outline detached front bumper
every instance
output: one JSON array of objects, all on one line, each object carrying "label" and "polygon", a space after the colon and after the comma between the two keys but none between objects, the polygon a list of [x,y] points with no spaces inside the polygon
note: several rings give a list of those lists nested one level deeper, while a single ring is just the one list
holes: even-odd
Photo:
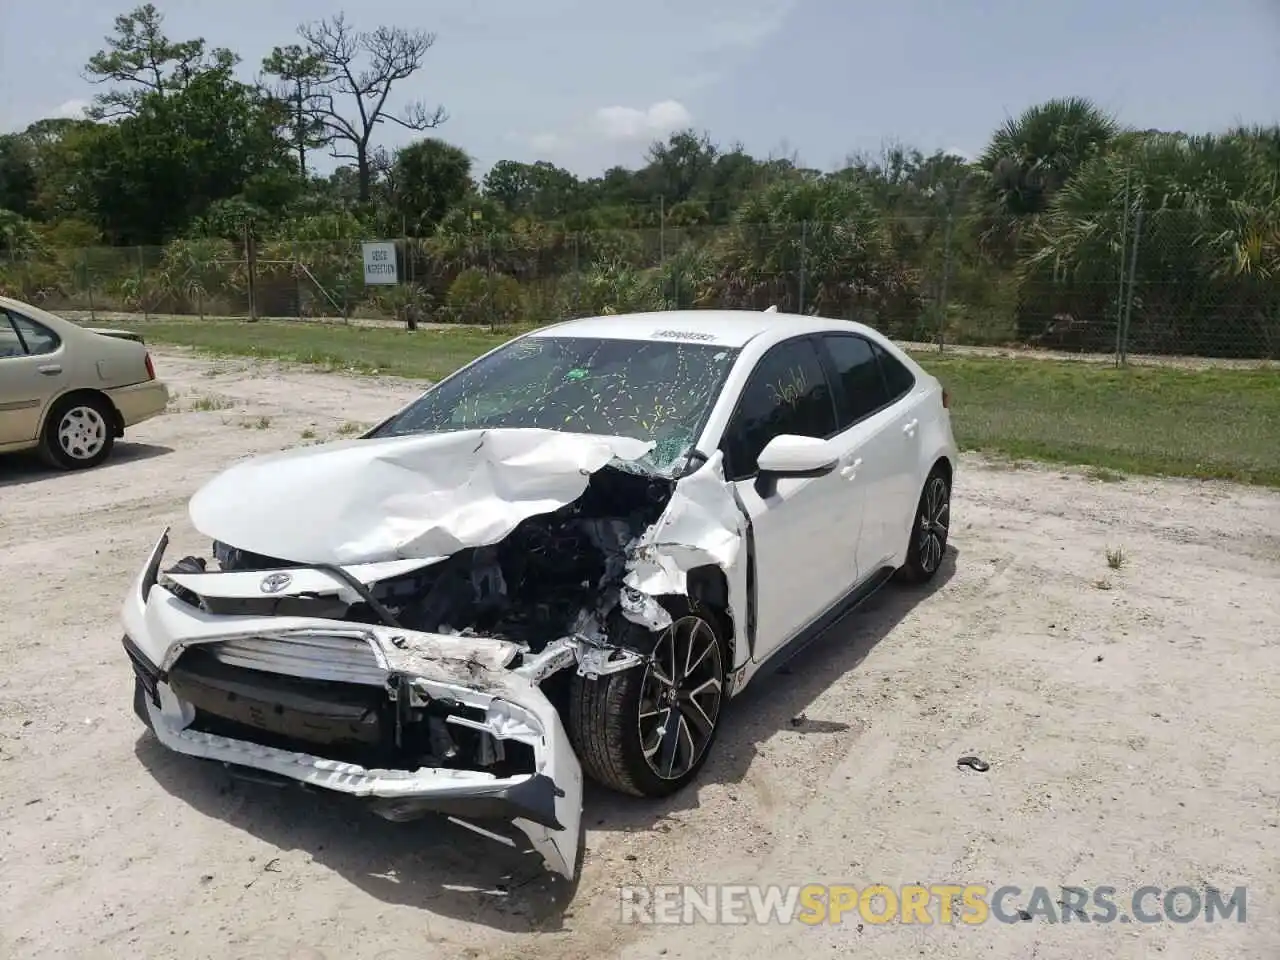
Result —
[{"label": "detached front bumper", "polygon": [[[532,678],[506,668],[507,651],[501,641],[430,634],[313,618],[216,616],[188,604],[156,581],[168,535],[157,545],[123,606],[124,644],[142,692],[137,710],[164,746],[179,753],[220,762],[367,799],[380,815],[397,820],[434,812],[466,821],[505,820],[524,833],[552,870],[573,879],[581,830],[582,773],[558,714]],[[450,728],[471,731],[532,758],[528,772],[507,776],[456,767],[379,768],[327,757],[280,742],[291,713],[304,724],[345,724],[367,738],[356,711],[344,715],[330,703],[317,708],[306,693],[284,693],[272,701],[239,677],[278,677],[282,685],[320,683],[364,692],[357,696],[375,697],[389,685],[395,692],[395,716],[426,704],[449,704],[457,711],[443,719]],[[201,728],[199,704],[218,696],[237,710],[236,736]],[[211,653],[222,666],[195,681],[183,665],[188,652],[207,663]]]}]

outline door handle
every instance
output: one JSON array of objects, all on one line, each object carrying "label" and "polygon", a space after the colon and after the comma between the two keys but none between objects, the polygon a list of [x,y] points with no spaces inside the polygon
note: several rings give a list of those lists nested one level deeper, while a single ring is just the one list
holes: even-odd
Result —
[{"label": "door handle", "polygon": [[38,372],[47,376],[55,376],[62,373],[62,366],[58,364],[48,364],[37,367]]},{"label": "door handle", "polygon": [[843,467],[840,471],[840,475],[842,479],[853,481],[856,478],[857,472],[862,462],[862,458],[857,458]]},{"label": "door handle", "polygon": [[918,419],[913,419],[904,426],[903,431],[908,437],[914,436],[918,423]]}]

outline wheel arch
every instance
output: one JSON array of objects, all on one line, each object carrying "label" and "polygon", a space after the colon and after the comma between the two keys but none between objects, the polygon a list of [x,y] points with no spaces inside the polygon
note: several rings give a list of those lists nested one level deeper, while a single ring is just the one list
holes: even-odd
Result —
[{"label": "wheel arch", "polygon": [[687,593],[682,594],[674,593],[657,595],[655,599],[670,613],[673,605],[688,603],[696,614],[700,608],[705,608],[714,615],[714,622],[729,666],[726,670],[732,670],[738,641],[740,636],[729,600],[729,585],[725,573],[713,563],[691,568],[686,574]]},{"label": "wheel arch", "polygon": [[932,475],[935,471],[940,471],[946,479],[949,489],[952,485],[954,476],[954,466],[949,456],[943,454],[935,459],[927,471],[926,476]]},{"label": "wheel arch", "polygon": [[727,577],[721,568],[713,564],[707,564],[690,569],[686,575],[689,599],[696,605],[705,605],[715,611],[719,623],[725,634],[721,637],[730,667],[737,662],[737,645],[740,641],[740,633],[735,622],[734,612],[729,601],[730,591]]},{"label": "wheel arch", "polygon": [[70,399],[95,399],[101,402],[107,409],[113,434],[117,439],[123,436],[124,428],[122,415],[110,396],[103,391],[87,387],[80,387],[67,390],[56,396],[45,406],[38,428],[37,439],[42,438],[50,417],[55,409]]}]

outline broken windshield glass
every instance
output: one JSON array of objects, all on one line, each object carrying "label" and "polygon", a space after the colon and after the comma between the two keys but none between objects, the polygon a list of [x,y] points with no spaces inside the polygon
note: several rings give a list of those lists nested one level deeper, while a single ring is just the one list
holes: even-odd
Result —
[{"label": "broken windshield glass", "polygon": [[692,450],[738,351],[720,346],[679,342],[547,336],[521,339],[505,345],[467,369],[447,378],[373,433],[378,436],[494,428],[534,428],[635,438],[656,444],[644,459],[657,470],[666,470]]}]

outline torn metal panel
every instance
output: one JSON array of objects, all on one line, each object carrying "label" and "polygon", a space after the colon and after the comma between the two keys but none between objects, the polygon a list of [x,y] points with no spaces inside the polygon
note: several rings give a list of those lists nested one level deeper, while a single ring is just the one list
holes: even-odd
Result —
[{"label": "torn metal panel", "polygon": [[688,591],[687,573],[698,567],[713,565],[724,571],[730,585],[730,606],[738,606],[735,597],[745,597],[745,575],[738,570],[744,532],[744,520],[724,475],[722,452],[716,451],[700,469],[678,481],[664,513],[639,539],[632,552],[621,596],[621,610],[628,619],[656,631],[670,625],[670,615],[653,599],[665,595],[686,595]]},{"label": "torn metal panel", "polygon": [[535,429],[492,429],[345,441],[291,450],[237,464],[207,483],[193,497],[189,510],[193,525],[204,534],[242,550],[301,563],[364,564],[406,559],[445,558],[467,548],[498,543],[524,519],[556,510],[582,496],[591,475],[613,460],[634,461],[649,452],[654,444],[625,437],[594,436]]},{"label": "torn metal panel", "polygon": [[[379,626],[283,617],[217,617],[181,601],[162,584],[150,584],[145,569],[124,604],[123,621],[135,670],[147,673],[149,694],[140,705],[161,743],[178,752],[246,767],[380,802],[378,812],[394,817],[433,811],[461,817],[503,816],[524,832],[552,869],[572,879],[581,828],[582,773],[557,712],[533,678],[511,668],[521,649],[494,639],[422,634]],[[451,744],[459,728],[476,738],[475,767],[499,768],[514,743],[531,756],[529,769],[495,773],[489,770],[413,761],[409,752],[398,766],[372,765],[324,755],[326,739],[307,749],[305,737],[331,737],[346,723],[335,698],[388,704],[376,712],[399,723],[401,694],[411,722],[429,728],[433,744]],[[254,684],[278,705],[255,734],[252,702],[236,713],[217,697],[219,673],[252,698]],[[358,735],[332,741],[333,747],[379,740],[365,712],[346,713],[363,717]],[[310,700],[287,691],[310,680],[324,684]],[[283,744],[297,728],[307,728],[303,741]],[[152,555],[156,560],[166,544],[163,537]],[[305,722],[308,715],[320,717],[321,724]],[[329,697],[329,707],[314,696]]]}]

